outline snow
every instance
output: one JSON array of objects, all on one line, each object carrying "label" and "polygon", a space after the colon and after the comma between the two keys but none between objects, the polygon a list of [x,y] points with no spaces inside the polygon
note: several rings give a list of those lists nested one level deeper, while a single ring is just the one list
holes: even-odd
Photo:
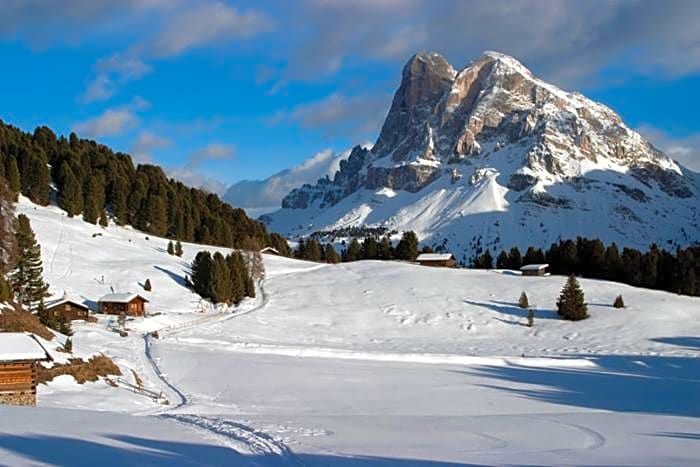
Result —
[{"label": "snow", "polygon": [[131,293],[115,293],[111,294],[107,294],[99,298],[98,302],[128,303],[136,298],[143,298],[139,294]]},{"label": "snow", "polygon": [[47,360],[47,354],[44,348],[30,334],[16,333],[0,333],[0,362],[18,361],[27,360]]},{"label": "snow", "polygon": [[443,261],[448,260],[453,258],[453,255],[448,253],[441,254],[439,253],[423,253],[417,256],[416,261],[420,262],[421,261]]},{"label": "snow", "polygon": [[[264,254],[266,274],[255,300],[247,300],[236,309],[216,309],[194,298],[181,281],[195,252],[208,247],[185,244],[183,259],[166,254],[167,240],[111,225],[105,230],[67,217],[54,207],[42,208],[21,200],[19,210],[29,216],[41,245],[47,279],[54,293],[65,290],[92,303],[110,290],[133,290],[148,277],[154,285],[152,292],[143,292],[159,315],[128,320],[126,338],[110,330],[117,318],[98,315],[98,323],[74,322],[74,348],[77,355],[107,354],[122,368],[122,381],[136,386],[136,373],[145,388],[169,400],[165,406],[119,382],[115,388],[103,380],[79,386],[69,375],[38,387],[38,409],[0,408],[0,465],[95,465],[179,465],[434,466],[459,464],[614,465],[697,465],[700,414],[700,299],[602,281],[580,279],[591,317],[583,322],[566,322],[557,318],[554,304],[566,277],[524,277],[519,272],[431,268],[400,262],[365,261],[328,265]],[[522,290],[527,293],[535,313],[535,327],[526,327],[526,312],[515,304]],[[622,293],[628,308],[614,309],[611,302]],[[144,335],[158,329],[159,339]]]},{"label": "snow", "polygon": [[538,271],[544,269],[546,269],[550,265],[545,263],[546,264],[531,264],[525,265],[520,268],[521,271]]}]

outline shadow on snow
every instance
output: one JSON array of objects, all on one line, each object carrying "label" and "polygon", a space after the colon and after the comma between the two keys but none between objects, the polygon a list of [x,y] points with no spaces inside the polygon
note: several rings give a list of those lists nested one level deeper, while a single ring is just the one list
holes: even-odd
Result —
[{"label": "shadow on snow", "polygon": [[296,454],[292,457],[268,456],[247,456],[227,447],[187,442],[176,442],[121,435],[102,435],[106,443],[64,436],[22,435],[0,434],[0,449],[11,452],[34,462],[46,463],[60,467],[93,467],[97,465],[105,467],[133,465],[153,467],[195,466],[202,467],[229,465],[253,465],[262,466],[293,465],[355,467],[375,466],[386,467],[454,467],[468,465],[452,463],[422,460],[369,457],[346,457],[330,455]]},{"label": "shadow on snow", "polygon": [[700,358],[687,357],[633,356],[585,356],[599,367],[592,369],[570,368],[543,368],[519,366],[496,367],[489,366],[455,372],[498,380],[504,383],[483,384],[482,386],[512,393],[518,396],[557,404],[610,411],[700,417]]}]

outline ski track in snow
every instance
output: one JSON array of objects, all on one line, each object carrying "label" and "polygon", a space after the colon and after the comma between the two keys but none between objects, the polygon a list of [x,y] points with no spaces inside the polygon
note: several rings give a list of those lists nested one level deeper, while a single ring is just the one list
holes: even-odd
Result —
[{"label": "ski track in snow", "polygon": [[[243,424],[218,417],[207,417],[194,414],[172,412],[186,408],[191,402],[187,395],[168,379],[159,366],[151,351],[151,336],[147,333],[143,335],[145,355],[155,375],[179,400],[177,404],[154,415],[162,418],[171,419],[206,432],[222,442],[226,446],[238,451],[242,444],[250,450],[250,454],[264,458],[267,465],[274,459],[273,465],[288,465],[301,466],[305,465],[292,451],[287,445],[265,432]],[[169,332],[168,334],[191,329],[216,322],[220,322],[235,318],[255,311],[264,308],[268,301],[268,297],[261,281],[260,287],[261,299],[258,305],[242,313],[228,315],[223,318],[196,323],[190,326],[184,326]]]}]

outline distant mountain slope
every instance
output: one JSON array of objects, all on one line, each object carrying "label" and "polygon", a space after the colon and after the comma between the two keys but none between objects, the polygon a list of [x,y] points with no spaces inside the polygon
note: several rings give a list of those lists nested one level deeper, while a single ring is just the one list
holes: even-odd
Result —
[{"label": "distant mountain slope", "polygon": [[223,197],[225,201],[235,206],[239,206],[252,216],[277,210],[281,201],[291,190],[307,183],[312,183],[320,178],[331,177],[338,171],[341,161],[349,158],[350,150],[335,154],[332,150],[328,149],[316,154],[299,165],[279,172],[263,180],[242,180],[229,187]]},{"label": "distant mountain slope", "polygon": [[577,93],[568,93],[540,80],[514,58],[489,51],[460,72],[435,53],[415,54],[404,68],[401,83],[377,141],[371,150],[356,147],[333,178],[293,190],[282,202],[282,209],[262,218],[272,229],[294,236],[358,225],[382,226],[390,230],[415,230],[424,243],[451,249],[464,259],[483,247],[499,249],[516,245],[547,245],[557,239],[582,235],[642,248],[655,241],[667,248],[700,240],[700,188],[697,175],[676,163],[626,126],[612,110]]}]

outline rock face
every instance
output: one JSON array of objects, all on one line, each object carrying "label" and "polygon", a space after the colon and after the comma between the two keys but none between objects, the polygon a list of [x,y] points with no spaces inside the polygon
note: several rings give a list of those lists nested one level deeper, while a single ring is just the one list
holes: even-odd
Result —
[{"label": "rock face", "polygon": [[[577,93],[566,92],[537,78],[515,58],[487,51],[483,56],[458,72],[439,54],[421,53],[413,56],[403,69],[401,82],[376,143],[371,150],[356,147],[333,178],[293,190],[283,201],[283,210],[308,210],[295,216],[307,225],[302,229],[290,226],[284,213],[276,213],[265,218],[275,228],[299,235],[349,222],[385,224],[393,228],[421,230],[425,224],[413,225],[407,219],[409,206],[396,206],[397,211],[379,215],[375,206],[369,216],[348,216],[347,209],[354,209],[350,198],[363,203],[363,192],[386,188],[398,192],[427,196],[442,187],[440,180],[447,179],[453,187],[444,190],[460,191],[477,173],[480,180],[489,180],[494,210],[522,216],[522,209],[514,209],[513,205],[580,210],[599,203],[588,198],[622,193],[620,202],[653,203],[659,198],[683,212],[680,222],[685,232],[697,232],[699,202],[696,175],[680,166],[627,127],[612,110]],[[432,227],[423,232],[423,241],[433,242],[442,235]],[[637,233],[633,244],[661,239]],[[475,206],[461,206],[462,218]],[[678,236],[672,236],[671,242],[683,242]],[[619,213],[620,209],[610,208],[606,212]],[[443,219],[438,230],[446,227]],[[328,215],[319,215],[332,207]]]}]

